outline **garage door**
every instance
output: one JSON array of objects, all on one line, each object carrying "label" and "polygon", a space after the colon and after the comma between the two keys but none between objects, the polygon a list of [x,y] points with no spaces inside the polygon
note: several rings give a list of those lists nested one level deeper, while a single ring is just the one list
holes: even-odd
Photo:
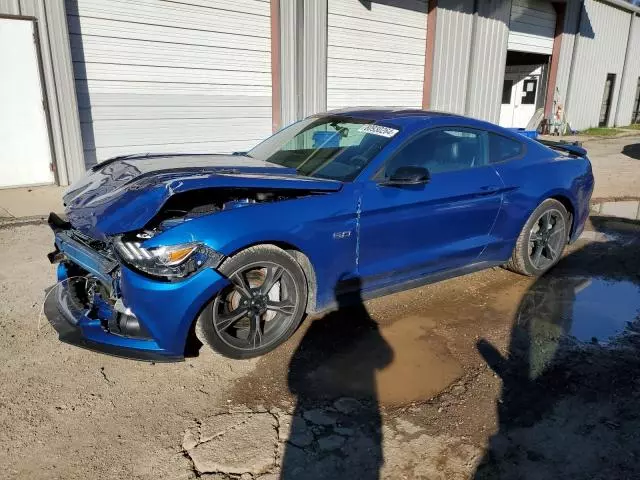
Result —
[{"label": "garage door", "polygon": [[553,46],[556,18],[556,13],[550,2],[545,0],[513,0],[510,21],[510,31],[508,41],[508,50],[551,55]]},{"label": "garage door", "polygon": [[426,33],[426,1],[404,0],[385,2],[350,0],[328,0],[327,104],[329,109],[357,106],[421,107],[422,98]]},{"label": "garage door", "polygon": [[140,152],[229,152],[249,148],[271,133],[270,8],[269,0],[185,0],[178,2],[155,0],[67,0],[67,12],[85,154],[88,165],[115,155]]}]

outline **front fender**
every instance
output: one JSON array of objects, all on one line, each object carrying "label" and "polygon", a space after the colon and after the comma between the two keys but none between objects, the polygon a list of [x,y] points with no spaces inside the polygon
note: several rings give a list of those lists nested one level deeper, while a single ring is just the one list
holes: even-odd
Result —
[{"label": "front fender", "polygon": [[355,202],[356,191],[352,186],[336,193],[312,195],[306,197],[270,203],[254,204],[249,206],[226,210],[188,221],[156,236],[144,243],[144,248],[198,241],[227,256],[253,245],[264,243],[277,243],[289,245],[307,255],[315,272],[318,290],[316,304],[318,308],[334,301],[334,289],[339,278],[353,273],[356,269],[356,248],[357,240]]}]

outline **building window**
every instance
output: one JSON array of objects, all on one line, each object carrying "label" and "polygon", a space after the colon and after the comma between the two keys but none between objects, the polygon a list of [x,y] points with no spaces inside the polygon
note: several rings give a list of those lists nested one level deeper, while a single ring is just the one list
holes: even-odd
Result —
[{"label": "building window", "polygon": [[611,108],[613,93],[615,85],[616,74],[609,73],[606,78],[604,91],[602,101],[600,113],[599,124],[600,127],[605,127],[608,125]]},{"label": "building window", "polygon": [[521,105],[531,105],[535,104],[538,80],[536,79],[528,79],[523,81],[523,93],[521,101]]},{"label": "building window", "polygon": [[512,91],[514,82],[513,80],[509,80],[505,79],[503,85],[502,100],[502,104],[510,104],[511,102]]},{"label": "building window", "polygon": [[635,98],[634,101],[634,107],[632,117],[632,123],[640,123],[640,78],[639,76],[638,80]]}]

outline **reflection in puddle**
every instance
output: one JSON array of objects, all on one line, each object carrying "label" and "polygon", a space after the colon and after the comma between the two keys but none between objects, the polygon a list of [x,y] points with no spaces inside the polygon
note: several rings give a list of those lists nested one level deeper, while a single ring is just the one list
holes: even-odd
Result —
[{"label": "reflection in puddle", "polygon": [[631,200],[627,201],[615,201],[598,203],[591,206],[591,213],[602,216],[609,216],[636,220],[640,220],[640,200]]},{"label": "reflection in puddle", "polygon": [[524,296],[519,307],[516,322],[513,329],[510,349],[513,361],[522,362],[520,369],[526,368],[530,379],[538,378],[553,362],[560,348],[563,338],[571,337],[585,343],[607,344],[622,333],[635,321],[640,321],[640,287],[629,281],[611,281],[596,277],[556,277],[551,276],[542,278]]},{"label": "reflection in puddle", "polygon": [[593,279],[588,286],[577,294],[573,314],[574,318],[569,334],[582,341],[590,341],[594,338],[603,344],[625,330],[629,322],[636,320],[640,312],[640,287],[628,281],[612,282],[600,279]]},{"label": "reflection in puddle", "polygon": [[528,292],[522,302],[518,317],[519,326],[526,325],[532,336],[549,336],[566,335],[574,337],[583,342],[591,342],[606,343],[623,332],[630,322],[637,320],[640,313],[640,287],[629,281],[610,281],[600,278],[572,277],[564,278],[560,277],[542,281]]}]

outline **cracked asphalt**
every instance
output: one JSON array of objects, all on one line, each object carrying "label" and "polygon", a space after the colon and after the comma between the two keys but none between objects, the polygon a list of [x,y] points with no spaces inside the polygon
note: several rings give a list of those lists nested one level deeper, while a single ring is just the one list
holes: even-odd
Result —
[{"label": "cracked asphalt", "polygon": [[[176,364],[141,363],[102,355],[62,344],[42,314],[44,290],[54,282],[54,272],[44,256],[51,248],[52,236],[45,225],[26,225],[0,229],[0,406],[0,478],[15,479],[325,479],[358,478],[363,479],[640,478],[640,232],[640,221],[627,218],[636,203],[597,205],[585,233],[551,274],[535,281],[498,268],[385,297],[307,320],[288,343],[260,359],[233,362],[202,348],[198,356]],[[614,178],[600,181],[601,196],[632,197],[630,174],[640,181],[640,158],[621,159],[626,175],[620,195],[613,191]],[[606,160],[604,156],[593,163],[597,181]],[[615,169],[619,145],[608,160]]]}]

